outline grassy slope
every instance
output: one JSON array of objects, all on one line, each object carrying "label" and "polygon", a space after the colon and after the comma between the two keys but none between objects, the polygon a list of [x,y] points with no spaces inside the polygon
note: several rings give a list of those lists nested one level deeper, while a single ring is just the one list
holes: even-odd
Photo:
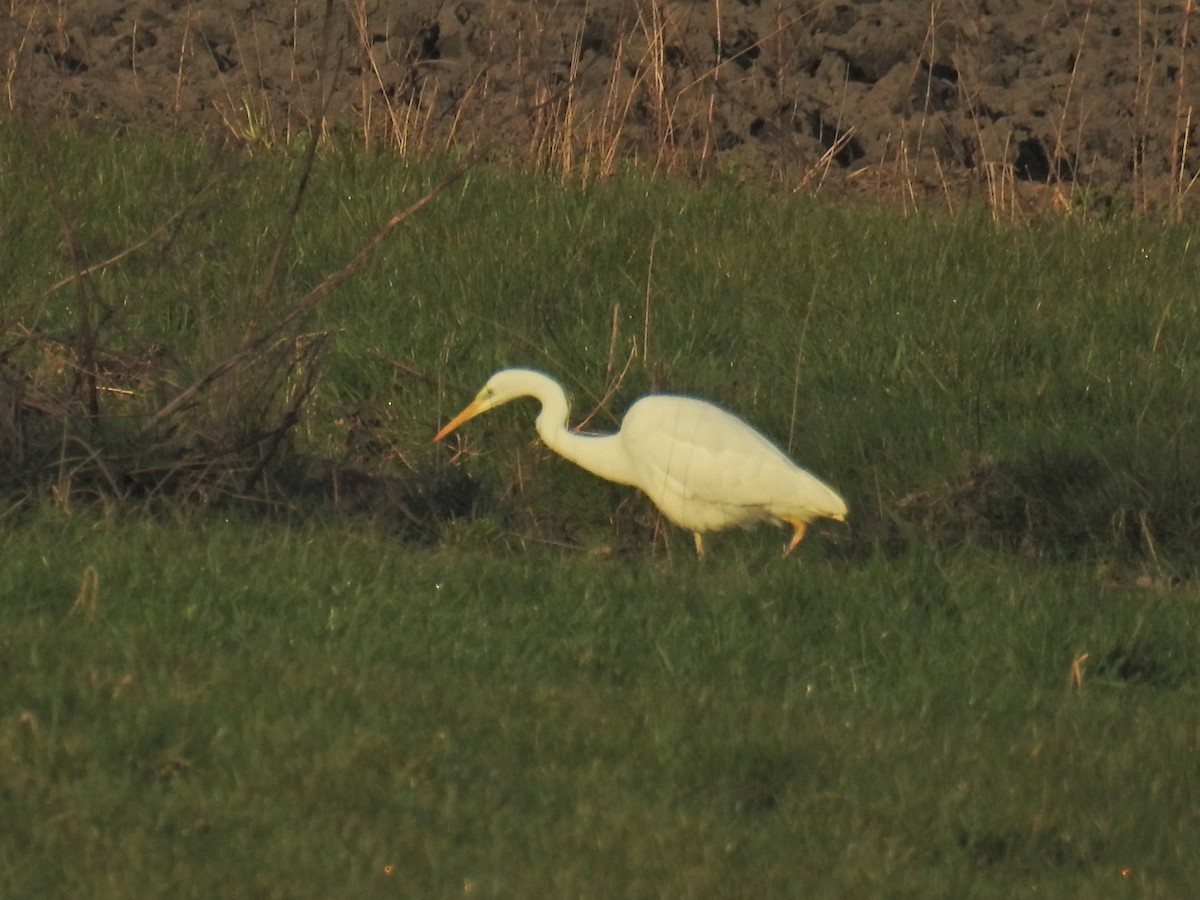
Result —
[{"label": "grassy slope", "polygon": [[[2,789],[10,810],[2,847],[7,895],[144,896],[187,888],[195,895],[356,896],[451,894],[470,883],[497,895],[850,895],[994,896],[1073,885],[1075,896],[1112,896],[1127,865],[1143,887],[1173,894],[1197,884],[1190,857],[1200,830],[1196,817],[1195,637],[1190,605],[1174,594],[1095,589],[1085,572],[1029,566],[977,554],[872,561],[849,569],[825,564],[699,569],[688,559],[654,565],[404,550],[372,530],[308,529],[216,522],[189,528],[45,521],[7,535]],[[101,574],[94,605],[71,608],[86,564]],[[1092,653],[1084,690],[1067,689],[1070,660],[1084,648]]]},{"label": "grassy slope", "polygon": [[[300,444],[339,453],[347,437],[333,422],[348,408],[371,410],[394,453],[388,467],[407,478],[445,465],[428,438],[497,365],[536,364],[569,381],[587,410],[637,349],[611,415],[648,386],[702,393],[743,412],[846,493],[852,525],[817,529],[795,560],[779,563],[777,533],[721,536],[701,569],[674,532],[664,556],[647,506],[531,448],[530,410],[499,411],[469,427],[466,462],[478,485],[473,521],[431,520],[424,550],[365,523],[287,525],[180,514],[178,525],[38,514],[6,520],[0,591],[0,796],[9,810],[0,837],[4,896],[434,896],[446,894],[644,896],[1008,896],[1033,889],[1074,896],[1185,896],[1197,886],[1196,590],[1136,590],[1121,572],[1195,569],[1197,250],[1185,229],[1046,223],[1025,232],[977,219],[903,219],[719,186],[704,192],[629,178],[580,190],[481,168],[405,229],[311,324],[342,329]],[[110,343],[166,342],[185,382],[240,337],[294,172],[278,158],[216,160],[201,148],[117,141],[59,142],[53,147],[89,253],[99,259],[147,233],[217,170],[229,174],[171,244],[156,244],[95,278],[96,294],[112,309]],[[430,174],[349,154],[322,160],[283,286],[294,295],[341,263],[389,209],[430,182]],[[69,328],[76,296],[41,292],[67,271],[28,146],[9,133],[0,167],[3,320]],[[541,548],[542,539],[622,551],[607,559]],[[445,382],[437,389],[366,353],[372,348]],[[1086,652],[1084,690],[1067,688],[1072,660]],[[71,612],[90,565],[100,586]]]},{"label": "grassy slope", "polygon": [[[947,494],[983,469],[993,477],[971,508],[992,543],[1033,546],[1036,552],[1142,553],[1151,539],[1173,569],[1191,567],[1200,524],[1195,503],[1200,427],[1192,411],[1197,393],[1197,249],[1187,227],[1165,230],[1145,221],[1090,226],[1062,220],[1020,230],[975,217],[900,220],[887,212],[838,208],[726,186],[704,191],[628,178],[582,190],[479,168],[389,242],[358,279],[328,302],[308,324],[339,329],[338,345],[306,434],[321,452],[347,437],[331,424],[348,409],[366,410],[388,431],[409,469],[424,469],[443,456],[425,440],[500,365],[526,364],[546,368],[574,389],[580,409],[590,411],[634,352],[627,378],[592,427],[608,427],[636,395],[649,387],[696,393],[729,405],[792,447],[802,461],[845,491],[868,548],[906,496],[961,538],[963,521],[945,523]],[[80,231],[91,258],[103,258],[145,235],[217,174],[217,181],[170,243],[157,242],[96,278],[95,292],[112,312],[101,340],[165,344],[186,385],[237,344],[250,318],[267,318],[258,295],[297,166],[275,158],[217,160],[195,148],[63,142],[58,154],[63,193],[80,214]],[[431,182],[430,175],[350,153],[322,161],[273,307],[296,297],[346,260],[396,205],[405,205]],[[4,226],[19,237],[3,249],[4,295],[15,316],[53,330],[72,324],[78,297],[69,289],[41,298],[48,279],[68,273],[43,187],[24,157],[35,151],[9,137]],[[565,493],[574,520],[584,504],[610,509],[612,494],[558,465],[534,461],[531,503],[553,517],[554,499]],[[528,410],[499,412],[465,436],[500,453],[495,471],[507,472],[530,430]],[[442,381],[441,391],[390,366],[371,349]],[[527,516],[500,523],[537,530]]]}]

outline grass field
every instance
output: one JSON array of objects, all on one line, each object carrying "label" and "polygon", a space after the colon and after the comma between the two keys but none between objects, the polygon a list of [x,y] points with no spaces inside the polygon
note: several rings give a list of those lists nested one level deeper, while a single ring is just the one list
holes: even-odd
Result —
[{"label": "grass field", "polygon": [[[0,895],[7,897],[541,897],[1186,897],[1200,888],[1198,652],[1200,249],[1191,226],[1059,218],[1019,228],[980,216],[912,217],[759,192],[731,182],[697,188],[631,174],[584,188],[476,165],[398,229],[344,287],[274,332],[274,323],[443,173],[350,151],[320,153],[277,278],[268,274],[303,164],[299,154],[249,156],[142,136],[36,141],[6,126],[0,136],[0,448],[11,464],[0,509]],[[533,441],[532,409],[518,404],[473,422],[447,447],[430,438],[496,367],[539,366],[569,384],[591,428],[610,428],[633,398],[651,388],[693,392],[738,410],[846,496],[850,522],[818,526],[790,560],[778,559],[784,536],[770,529],[711,537],[703,565],[647,502],[548,455]]]}]

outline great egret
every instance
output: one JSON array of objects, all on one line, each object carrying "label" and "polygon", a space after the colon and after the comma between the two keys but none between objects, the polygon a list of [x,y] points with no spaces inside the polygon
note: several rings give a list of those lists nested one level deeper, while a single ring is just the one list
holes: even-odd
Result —
[{"label": "great egret", "polygon": [[737,526],[748,528],[762,521],[791,525],[794,532],[784,553],[785,557],[804,537],[808,523],[822,517],[843,521],[848,508],[840,496],[812,474],[794,464],[780,449],[747,423],[711,403],[682,396],[659,394],[642,397],[628,409],[618,433],[597,435],[574,432],[568,429],[569,403],[561,386],[542,372],[516,368],[497,371],[473,400],[434,437],[436,443],[474,416],[526,395],[542,403],[535,427],[544,443],[552,450],[601,478],[642,489],[670,521],[693,532],[697,555],[703,556],[702,533]]}]

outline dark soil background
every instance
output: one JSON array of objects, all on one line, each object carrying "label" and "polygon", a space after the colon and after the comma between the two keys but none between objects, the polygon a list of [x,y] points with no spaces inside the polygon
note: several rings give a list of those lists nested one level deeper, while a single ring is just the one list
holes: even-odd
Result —
[{"label": "dark soil background", "polygon": [[728,169],[794,188],[863,192],[909,201],[936,195],[953,202],[973,192],[998,204],[1054,203],[1118,205],[1138,209],[1195,201],[1200,163],[1200,18],[1189,0],[856,0],[787,3],[780,0],[560,0],[554,3],[511,0],[333,0],[328,26],[323,0],[142,0],[12,0],[0,21],[0,48],[9,113],[87,128],[112,124],[162,127],[219,138],[265,143],[286,141],[313,124],[403,152],[434,152],[459,144],[586,175],[604,174],[625,161],[701,176]]}]

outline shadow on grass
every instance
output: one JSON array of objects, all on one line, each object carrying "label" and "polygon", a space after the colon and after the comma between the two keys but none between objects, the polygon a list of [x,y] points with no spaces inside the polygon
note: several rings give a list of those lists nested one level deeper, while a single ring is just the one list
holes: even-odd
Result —
[{"label": "shadow on grass", "polygon": [[1099,552],[1146,560],[1158,566],[1174,554],[1188,559],[1197,525],[1191,500],[1200,489],[1200,480],[1150,500],[1140,495],[1132,477],[1118,477],[1118,472],[1129,472],[1129,467],[1116,467],[1084,448],[1034,452],[1022,457],[1000,460],[984,456],[967,470],[945,483],[900,497],[888,515],[861,524],[860,535],[891,552],[904,552],[917,537],[939,547],[955,547],[970,543],[1035,559],[1080,560]]},{"label": "shadow on grass", "polygon": [[956,842],[970,863],[977,869],[989,869],[999,866],[1015,867],[1019,869],[1034,870],[1048,866],[1069,870],[1086,870],[1106,862],[1111,858],[1110,848],[1102,841],[1093,839],[1080,840],[1071,834],[1060,830],[1038,833],[1029,828],[1011,827],[968,828],[960,825],[954,829]]}]

